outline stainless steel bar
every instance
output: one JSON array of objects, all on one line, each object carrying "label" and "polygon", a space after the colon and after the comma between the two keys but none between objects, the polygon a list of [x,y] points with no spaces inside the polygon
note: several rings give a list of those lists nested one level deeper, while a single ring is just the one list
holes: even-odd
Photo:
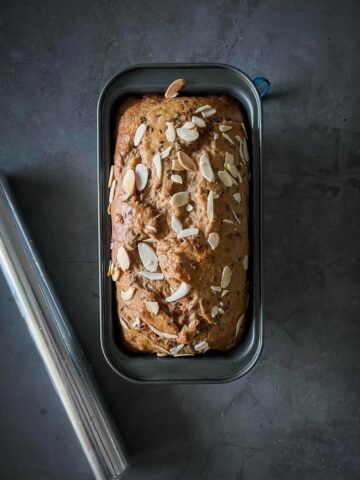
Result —
[{"label": "stainless steel bar", "polygon": [[69,321],[66,316],[47,277],[39,256],[22,222],[11,194],[5,177],[0,171],[0,265],[12,293],[50,376],[53,384],[61,400],[95,476],[97,480],[119,479],[128,464],[126,451],[115,426],[105,406],[80,346],[76,340]]}]

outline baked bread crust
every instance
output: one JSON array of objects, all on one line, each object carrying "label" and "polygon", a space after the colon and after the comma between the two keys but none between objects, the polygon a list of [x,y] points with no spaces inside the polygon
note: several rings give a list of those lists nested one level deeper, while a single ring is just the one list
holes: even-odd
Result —
[{"label": "baked bread crust", "polygon": [[[109,211],[112,223],[112,258],[108,272],[116,283],[117,309],[125,344],[134,351],[164,355],[183,355],[204,353],[208,350],[227,350],[233,348],[241,339],[248,299],[247,271],[249,248],[248,233],[249,161],[243,115],[237,102],[230,96],[217,96],[165,98],[158,95],[147,95],[141,98],[129,98],[120,107],[117,118],[114,166],[109,183],[111,187]],[[149,279],[155,273],[165,278],[157,280]],[[209,209],[213,195],[213,221]],[[174,291],[181,298],[171,302]],[[195,115],[194,128],[190,123]],[[209,107],[195,113],[202,106]],[[171,125],[175,128],[175,140]]]}]

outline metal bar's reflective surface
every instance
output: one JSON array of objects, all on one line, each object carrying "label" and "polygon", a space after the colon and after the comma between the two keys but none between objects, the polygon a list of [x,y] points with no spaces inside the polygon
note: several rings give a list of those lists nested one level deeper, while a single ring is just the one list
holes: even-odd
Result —
[{"label": "metal bar's reflective surface", "polygon": [[51,378],[85,453],[96,479],[102,480],[119,479],[127,466],[127,456],[114,424],[105,407],[99,391],[89,370],[89,366],[73,333],[69,322],[49,282],[35,248],[22,222],[10,193],[6,178],[0,173],[0,265],[12,293]]}]

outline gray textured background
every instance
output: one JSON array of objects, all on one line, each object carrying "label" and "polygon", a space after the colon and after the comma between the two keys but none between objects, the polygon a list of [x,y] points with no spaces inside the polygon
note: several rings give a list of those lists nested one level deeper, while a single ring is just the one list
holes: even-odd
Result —
[{"label": "gray textured background", "polygon": [[[54,283],[97,376],[133,456],[133,467],[125,479],[138,480],[218,479],[269,480],[339,480],[360,479],[359,397],[360,201],[359,132],[359,2],[329,0],[309,2],[291,0],[205,1],[27,1],[1,0],[0,166],[9,176],[19,202]],[[246,378],[225,386],[142,386],[130,384],[115,376],[105,362],[99,346],[98,307],[96,195],[96,103],[101,88],[112,74],[137,62],[224,62],[238,66],[253,76],[263,74],[272,81],[272,93],[264,103],[265,287],[265,351],[257,367]],[[1,480],[73,480],[93,478],[2,277],[0,275],[0,450]]]}]

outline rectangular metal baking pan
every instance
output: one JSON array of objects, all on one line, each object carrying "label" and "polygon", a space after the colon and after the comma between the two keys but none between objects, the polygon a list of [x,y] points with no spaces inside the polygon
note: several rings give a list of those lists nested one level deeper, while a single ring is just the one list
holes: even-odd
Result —
[{"label": "rectangular metal baking pan", "polygon": [[[99,239],[100,313],[101,335],[101,343],[104,355],[110,366],[121,376],[131,381],[147,383],[218,383],[232,381],[247,373],[256,363],[261,353],[263,344],[262,296],[262,186],[261,159],[262,113],[260,96],[252,80],[240,70],[230,66],[219,64],[151,64],[149,65],[138,65],[123,71],[113,77],[104,88],[98,101],[98,205]],[[246,115],[246,125],[249,137],[249,148],[251,156],[250,215],[250,248],[249,287],[250,299],[245,332],[242,342],[234,349],[228,352],[212,352],[199,356],[174,358],[132,353],[122,344],[114,291],[115,287],[110,277],[106,277],[110,257],[111,221],[107,211],[109,190],[107,186],[109,170],[113,160],[115,141],[115,116],[121,102],[129,95],[141,95],[147,93],[164,93],[168,85],[176,78],[184,78],[187,82],[181,93],[187,95],[228,94],[237,99]]]}]

